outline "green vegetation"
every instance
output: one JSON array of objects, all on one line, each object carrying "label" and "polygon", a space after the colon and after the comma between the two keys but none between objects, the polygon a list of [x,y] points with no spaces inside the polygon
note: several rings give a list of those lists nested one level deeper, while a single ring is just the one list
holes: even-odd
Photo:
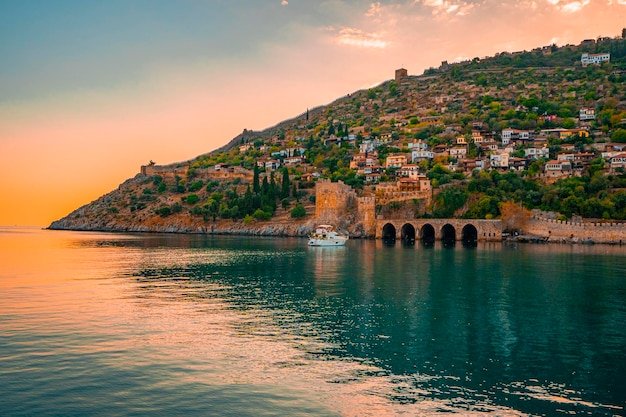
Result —
[{"label": "green vegetation", "polygon": [[[313,192],[317,178],[342,181],[364,196],[375,195],[377,182],[395,182],[401,172],[397,168],[381,168],[375,180],[366,177],[362,166],[356,167],[354,158],[364,143],[376,141],[375,153],[368,149],[368,157],[383,167],[389,154],[403,153],[410,158],[411,144],[419,139],[431,150],[438,146],[452,148],[460,136],[468,142],[466,155],[435,153],[435,157],[418,162],[419,172],[429,179],[433,188],[432,206],[411,208],[389,205],[384,210],[403,210],[438,217],[495,218],[502,216],[502,208],[512,204],[524,209],[538,209],[557,212],[564,218],[575,216],[626,220],[626,177],[623,168],[611,168],[607,157],[602,158],[603,144],[626,144],[626,39],[601,39],[576,46],[552,46],[519,53],[502,53],[490,58],[473,60],[426,71],[427,77],[409,77],[400,82],[388,81],[375,88],[359,91],[261,132],[245,131],[219,151],[203,155],[179,167],[188,167],[187,176],[153,175],[116,207],[128,207],[131,212],[153,213],[165,217],[182,211],[209,220],[228,219],[247,222],[265,221],[275,215],[278,207],[293,218],[306,216],[305,204],[315,203]],[[489,156],[495,148],[483,146],[475,133],[483,134],[503,151],[501,133],[504,128],[527,130],[542,141],[515,144],[509,157],[526,159],[526,164],[517,171],[489,168]],[[545,165],[563,154],[587,153],[587,159],[573,161],[574,176],[557,180],[546,178]],[[611,52],[611,62],[583,68],[579,60],[582,53]],[[547,146],[548,158],[531,159],[526,154],[528,148]],[[584,128],[583,133],[560,138],[558,129],[546,134],[542,129]],[[582,108],[595,110],[595,120],[578,120]],[[268,160],[279,160],[282,167],[273,173],[263,168]],[[461,160],[482,160],[485,170],[471,170],[472,165]],[[304,155],[305,164],[286,162],[293,155]],[[221,172],[213,177],[206,173],[219,165]]]}]

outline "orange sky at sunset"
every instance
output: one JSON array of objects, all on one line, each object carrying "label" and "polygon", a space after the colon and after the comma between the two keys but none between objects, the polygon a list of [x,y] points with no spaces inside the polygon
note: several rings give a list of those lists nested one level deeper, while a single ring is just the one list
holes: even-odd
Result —
[{"label": "orange sky at sunset", "polygon": [[46,225],[111,190],[139,172],[139,166],[153,159],[158,165],[187,160],[225,144],[245,128],[259,130],[357,90],[375,85],[393,77],[394,69],[404,66],[414,76],[444,60],[452,61],[555,44],[580,43],[583,39],[619,35],[626,24],[626,0],[465,1],[461,0],[345,1],[249,0],[241,2],[187,1],[154,3],[146,0],[114,1],[19,2],[0,0],[0,125],[0,225]]}]

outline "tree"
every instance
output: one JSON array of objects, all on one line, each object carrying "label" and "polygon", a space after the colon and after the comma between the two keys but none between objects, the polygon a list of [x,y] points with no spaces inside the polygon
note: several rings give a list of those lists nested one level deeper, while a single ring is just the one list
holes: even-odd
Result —
[{"label": "tree", "polygon": [[283,176],[281,188],[280,197],[282,199],[289,197],[290,190],[290,186],[289,173],[287,168],[283,168]]},{"label": "tree", "polygon": [[509,200],[503,202],[499,205],[503,226],[503,230],[506,231],[523,230],[526,226],[531,214],[529,210],[524,208],[522,205]]},{"label": "tree", "polygon": [[616,129],[611,136],[611,140],[614,142],[621,143],[626,143],[626,129]]},{"label": "tree", "polygon": [[301,218],[305,216],[306,215],[306,211],[304,207],[300,204],[299,203],[291,210],[290,214],[292,218]]},{"label": "tree", "polygon": [[198,202],[199,200],[199,196],[196,194],[189,194],[185,199],[185,200],[187,204],[192,205]]},{"label": "tree", "polygon": [[261,190],[259,178],[259,167],[256,163],[254,167],[253,186],[253,193],[258,194]]}]

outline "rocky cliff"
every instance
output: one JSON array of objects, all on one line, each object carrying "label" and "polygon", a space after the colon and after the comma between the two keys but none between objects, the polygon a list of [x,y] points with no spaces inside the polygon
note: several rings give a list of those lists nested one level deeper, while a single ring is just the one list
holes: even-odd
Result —
[{"label": "rocky cliff", "polygon": [[[151,192],[153,177],[139,174],[137,176],[124,182],[115,190],[79,208],[63,218],[52,222],[49,228],[55,230],[83,230],[123,232],[201,233],[272,236],[306,236],[315,228],[314,207],[311,202],[306,208],[308,215],[301,219],[291,219],[287,210],[278,207],[275,218],[263,221],[253,219],[248,221],[225,219],[206,219],[201,215],[193,215],[189,205],[182,202],[187,194],[155,193]],[[157,207],[179,205],[180,211],[164,216],[155,212]],[[208,191],[198,192],[205,199]]]}]

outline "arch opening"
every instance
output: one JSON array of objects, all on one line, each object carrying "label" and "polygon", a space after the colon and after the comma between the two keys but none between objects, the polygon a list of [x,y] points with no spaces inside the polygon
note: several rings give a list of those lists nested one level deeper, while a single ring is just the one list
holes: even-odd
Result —
[{"label": "arch opening", "polygon": [[442,242],[444,246],[454,246],[456,242],[456,232],[455,227],[449,224],[445,224],[442,228],[441,230]]},{"label": "arch opening", "polygon": [[394,243],[396,239],[396,229],[394,225],[390,223],[386,223],[383,227],[382,232],[382,238],[384,242],[390,243]]},{"label": "arch opening", "polygon": [[468,224],[463,227],[462,232],[462,241],[463,245],[468,246],[477,246],[478,236],[478,232],[475,226],[471,224]]},{"label": "arch opening", "polygon": [[420,235],[420,239],[423,245],[427,246],[431,246],[434,245],[435,239],[435,231],[434,227],[430,224],[426,224],[421,228]]},{"label": "arch opening", "polygon": [[401,231],[401,235],[402,243],[406,245],[412,245],[415,243],[416,233],[414,226],[411,224],[407,223],[402,226]]}]

